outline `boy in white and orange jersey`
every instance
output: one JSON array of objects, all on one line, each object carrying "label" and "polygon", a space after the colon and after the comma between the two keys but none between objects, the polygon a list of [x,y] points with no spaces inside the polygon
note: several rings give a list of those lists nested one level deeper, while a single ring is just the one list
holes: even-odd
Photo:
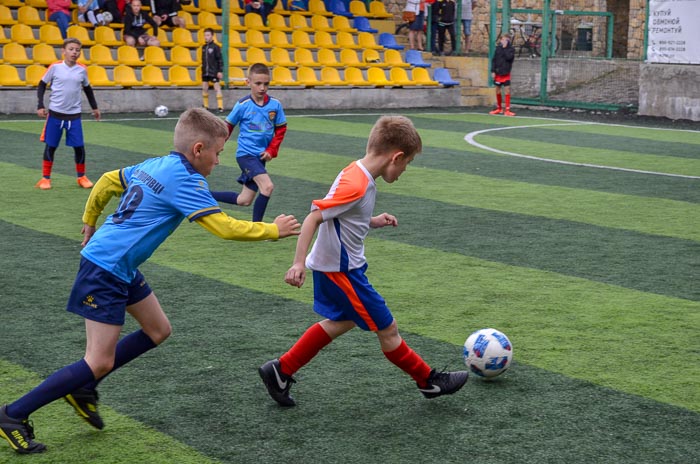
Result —
[{"label": "boy in white and orange jersey", "polygon": [[[278,358],[267,362],[260,367],[259,372],[271,397],[282,406],[295,406],[295,401],[289,394],[294,374],[335,338],[356,327],[376,333],[382,350],[387,359],[411,376],[425,397],[431,398],[456,392],[467,382],[468,372],[437,372],[409,347],[399,334],[396,322],[381,295],[371,286],[365,274],[367,267],[364,251],[364,240],[370,229],[398,225],[396,217],[388,213],[372,216],[376,195],[376,180],[379,176],[387,183],[395,182],[422,148],[422,141],[412,122],[404,116],[383,116],[375,124],[370,133],[365,156],[349,165],[338,175],[325,198],[313,201],[311,211],[304,220],[298,240],[293,264],[285,276],[285,281],[292,286],[300,287],[305,283],[306,267],[312,270],[314,282],[314,310],[325,319],[311,326],[288,351]],[[318,230],[318,236],[310,253],[306,255]]]}]

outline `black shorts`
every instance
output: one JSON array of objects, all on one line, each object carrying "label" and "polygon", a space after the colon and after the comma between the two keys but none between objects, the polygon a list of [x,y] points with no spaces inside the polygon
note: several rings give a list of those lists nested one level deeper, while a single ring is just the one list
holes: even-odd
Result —
[{"label": "black shorts", "polygon": [[209,82],[216,83],[220,82],[220,79],[218,77],[214,76],[202,76],[202,81],[205,82]]},{"label": "black shorts", "polygon": [[161,26],[163,26],[176,27],[174,23],[173,22],[173,16],[169,16],[164,20],[162,21]]}]

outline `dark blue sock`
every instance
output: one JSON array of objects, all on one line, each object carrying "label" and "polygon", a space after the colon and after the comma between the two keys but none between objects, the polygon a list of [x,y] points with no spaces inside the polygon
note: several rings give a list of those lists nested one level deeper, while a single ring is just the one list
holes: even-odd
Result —
[{"label": "dark blue sock", "polygon": [[42,407],[70,393],[88,383],[94,380],[94,376],[89,366],[83,358],[80,361],[62,368],[52,374],[45,380],[27,394],[7,406],[6,413],[11,417],[17,419],[25,419],[33,412]]},{"label": "dark blue sock", "polygon": [[252,222],[261,222],[263,219],[270,197],[260,194],[259,194],[254,202],[253,211]]},{"label": "dark blue sock", "polygon": [[143,330],[138,330],[126,336],[121,339],[116,346],[115,361],[114,366],[108,374],[85,385],[84,388],[95,389],[100,382],[108,375],[125,364],[131,361],[147,351],[157,346]]},{"label": "dark blue sock", "polygon": [[210,191],[215,200],[226,203],[233,204],[237,204],[238,193],[230,191]]}]

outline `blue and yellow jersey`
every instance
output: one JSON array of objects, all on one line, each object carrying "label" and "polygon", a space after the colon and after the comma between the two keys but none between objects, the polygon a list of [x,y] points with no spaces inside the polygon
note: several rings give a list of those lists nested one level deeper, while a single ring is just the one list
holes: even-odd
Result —
[{"label": "blue and yellow jersey", "polygon": [[275,129],[286,125],[287,121],[281,104],[277,99],[267,96],[263,105],[257,105],[250,95],[239,100],[225,120],[233,126],[239,125],[238,147],[236,153],[236,157],[249,156],[259,156],[267,149],[275,134]]}]

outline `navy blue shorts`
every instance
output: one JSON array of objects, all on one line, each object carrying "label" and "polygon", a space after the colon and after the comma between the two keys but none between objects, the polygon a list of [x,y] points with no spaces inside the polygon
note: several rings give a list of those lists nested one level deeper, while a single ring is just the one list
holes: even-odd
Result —
[{"label": "navy blue shorts", "polygon": [[40,138],[41,141],[46,143],[50,147],[58,147],[64,130],[66,131],[66,145],[70,147],[79,147],[84,146],[83,132],[81,118],[70,120],[63,120],[53,116],[49,115],[46,120],[44,128]]},{"label": "navy blue shorts", "polygon": [[348,272],[327,272],[313,271],[314,289],[314,311],[324,317],[334,321],[343,321],[350,320],[354,322],[362,329],[368,331],[376,331],[385,329],[392,323],[394,318],[381,295],[370,284],[365,274],[367,267],[366,263],[362,268],[352,270]]},{"label": "navy blue shorts", "polygon": [[267,173],[265,166],[265,162],[261,160],[259,156],[244,156],[238,157],[236,159],[241,169],[241,174],[237,180],[241,184],[256,192],[258,191],[257,185],[254,181],[253,178],[258,175]]},{"label": "navy blue shorts", "polygon": [[125,319],[126,307],[141,301],[153,292],[142,274],[138,270],[134,279],[129,283],[124,282],[109,272],[98,266],[85,258],[81,258],[80,266],[68,301],[67,310],[90,320],[113,325],[124,325]]}]

